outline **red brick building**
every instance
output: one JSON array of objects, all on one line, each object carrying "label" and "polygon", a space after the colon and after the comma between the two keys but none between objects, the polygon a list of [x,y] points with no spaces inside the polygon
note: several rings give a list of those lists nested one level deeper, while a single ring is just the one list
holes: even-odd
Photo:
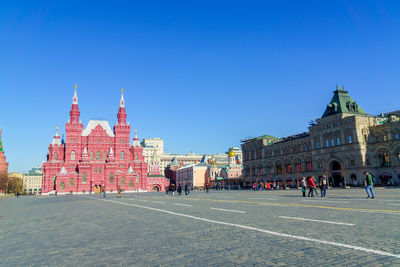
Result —
[{"label": "red brick building", "polygon": [[0,174],[8,174],[8,162],[6,162],[6,157],[5,157],[2,143],[1,134],[1,127],[0,129]]},{"label": "red brick building", "polygon": [[57,131],[50,146],[47,161],[43,165],[43,179],[42,192],[46,193],[55,190],[59,193],[81,193],[106,191],[111,192],[120,189],[126,192],[145,191],[163,191],[169,180],[163,177],[149,178],[147,172],[148,166],[143,157],[143,148],[140,143],[135,129],[135,137],[130,145],[130,125],[126,122],[127,116],[122,92],[117,117],[117,122],[111,130],[108,121],[90,120],[85,129],[79,119],[80,113],[75,85],[75,91],[70,112],[70,118],[66,124],[66,139],[62,141]]}]

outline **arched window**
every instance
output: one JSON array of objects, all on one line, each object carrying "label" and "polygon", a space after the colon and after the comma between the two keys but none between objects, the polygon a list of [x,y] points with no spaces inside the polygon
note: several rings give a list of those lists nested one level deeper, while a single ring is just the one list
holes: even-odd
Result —
[{"label": "arched window", "polygon": [[71,160],[75,160],[76,153],[74,152],[76,151],[71,151]]},{"label": "arched window", "polygon": [[114,179],[114,177],[113,173],[110,173],[109,180],[110,183],[113,183]]},{"label": "arched window", "polygon": [[389,151],[383,150],[382,149],[379,153],[378,157],[379,159],[379,166],[382,167],[389,167],[390,165],[390,156],[388,152]]},{"label": "arched window", "polygon": [[87,178],[87,177],[86,173],[83,173],[82,176],[82,184],[86,184]]},{"label": "arched window", "polygon": [[66,183],[62,182],[60,184],[60,189],[63,190],[65,189],[65,184]]},{"label": "arched window", "polygon": [[125,177],[122,177],[121,180],[121,185],[125,185]]},{"label": "arched window", "polygon": [[307,172],[309,172],[313,171],[313,164],[311,159],[307,159],[306,162],[306,168]]},{"label": "arched window", "polygon": [[99,151],[97,151],[96,154],[96,160],[100,160],[101,156],[101,152]]},{"label": "arched window", "polygon": [[276,168],[276,174],[282,174],[282,164],[281,163],[277,163]]},{"label": "arched window", "polygon": [[293,168],[291,163],[289,162],[288,161],[285,165],[286,174],[287,173],[292,173]]},{"label": "arched window", "polygon": [[69,186],[72,187],[74,186],[74,182],[73,178],[70,178],[69,182]]},{"label": "arched window", "polygon": [[93,160],[93,151],[90,151],[90,160]]},{"label": "arched window", "polygon": [[99,173],[102,173],[102,167],[99,167]]},{"label": "arched window", "polygon": [[136,160],[138,160],[138,155],[136,155]]},{"label": "arched window", "polygon": [[366,165],[369,166],[371,165],[370,156],[367,155],[366,158]]},{"label": "arched window", "polygon": [[124,151],[121,151],[120,154],[120,160],[125,160],[125,155]]},{"label": "arched window", "polygon": [[106,160],[107,156],[107,155],[106,151],[103,151],[103,159]]},{"label": "arched window", "polygon": [[57,153],[54,154],[54,159],[57,160]]},{"label": "arched window", "polygon": [[131,179],[129,182],[129,187],[132,188],[133,188],[133,181]]}]

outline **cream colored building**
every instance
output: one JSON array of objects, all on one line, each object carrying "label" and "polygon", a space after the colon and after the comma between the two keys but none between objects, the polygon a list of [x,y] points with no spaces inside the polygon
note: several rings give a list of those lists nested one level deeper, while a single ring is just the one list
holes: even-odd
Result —
[{"label": "cream colored building", "polygon": [[153,153],[155,149],[157,159],[159,159],[164,152],[164,140],[157,137],[154,138],[149,138],[145,139],[140,143],[143,147],[143,153],[145,160],[145,162],[149,164],[152,162],[153,154]]},{"label": "cream colored building", "polygon": [[323,115],[309,126],[309,131],[304,133],[282,138],[278,138],[267,135],[242,141],[244,180],[248,184],[258,181],[276,181],[295,184],[303,176],[313,175],[317,178],[324,173],[328,176],[330,184],[334,186],[357,185],[363,184],[365,170],[369,172],[376,178],[376,183],[385,185],[400,184],[400,142],[399,138],[400,130],[400,113],[396,112],[374,116],[367,114],[348,94],[342,87],[337,87],[332,98]]},{"label": "cream colored building", "polygon": [[41,192],[42,184],[43,177],[42,168],[43,167],[39,166],[31,169],[27,174],[23,174],[22,178],[23,182],[23,188],[24,192],[30,194],[28,193],[36,194]]},{"label": "cream colored building", "polygon": [[[143,147],[143,154],[145,158],[145,162],[148,163],[150,169],[150,164],[154,161],[153,157],[154,151],[156,156],[156,160],[159,164],[160,168],[160,171],[163,175],[165,169],[168,165],[177,164],[183,166],[200,163],[205,156],[204,160],[210,160],[212,155],[207,155],[191,153],[186,154],[168,153],[164,153],[164,140],[159,138],[149,138],[144,140],[140,143]],[[228,162],[227,152],[226,154],[215,154],[214,156],[217,160],[219,164],[227,164]],[[239,147],[232,147],[238,160],[242,163],[242,152]]]},{"label": "cream colored building", "polygon": [[181,185],[184,189],[185,185],[188,185],[189,187],[198,188],[204,188],[204,186],[207,181],[207,172],[208,166],[205,164],[191,164],[186,166],[185,166],[178,169],[176,174],[177,180],[177,185]]}]

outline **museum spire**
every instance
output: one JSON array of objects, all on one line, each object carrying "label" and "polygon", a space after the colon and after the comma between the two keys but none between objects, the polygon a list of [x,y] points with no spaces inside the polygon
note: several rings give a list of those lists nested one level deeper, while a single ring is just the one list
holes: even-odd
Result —
[{"label": "museum spire", "polygon": [[72,104],[70,112],[70,123],[74,124],[78,124],[79,123],[79,119],[80,113],[78,104],[77,89],[77,84],[75,84],[75,88],[74,93]]},{"label": "museum spire", "polygon": [[77,89],[77,84],[75,84],[75,89],[73,99],[72,104],[78,104]]},{"label": "museum spire", "polygon": [[123,126],[121,125],[126,125],[126,120],[127,116],[125,108],[125,104],[123,96],[123,87],[121,90],[121,95],[120,104],[117,116],[118,120],[118,125]]}]

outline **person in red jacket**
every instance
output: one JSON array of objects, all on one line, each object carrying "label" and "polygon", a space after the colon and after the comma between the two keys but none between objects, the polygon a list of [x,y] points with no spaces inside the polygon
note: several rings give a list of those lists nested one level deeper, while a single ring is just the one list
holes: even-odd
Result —
[{"label": "person in red jacket", "polygon": [[307,181],[309,189],[308,196],[308,197],[312,196],[311,197],[315,196],[313,194],[313,192],[316,187],[314,180],[314,177],[313,176],[309,176],[307,180],[309,181]]}]

